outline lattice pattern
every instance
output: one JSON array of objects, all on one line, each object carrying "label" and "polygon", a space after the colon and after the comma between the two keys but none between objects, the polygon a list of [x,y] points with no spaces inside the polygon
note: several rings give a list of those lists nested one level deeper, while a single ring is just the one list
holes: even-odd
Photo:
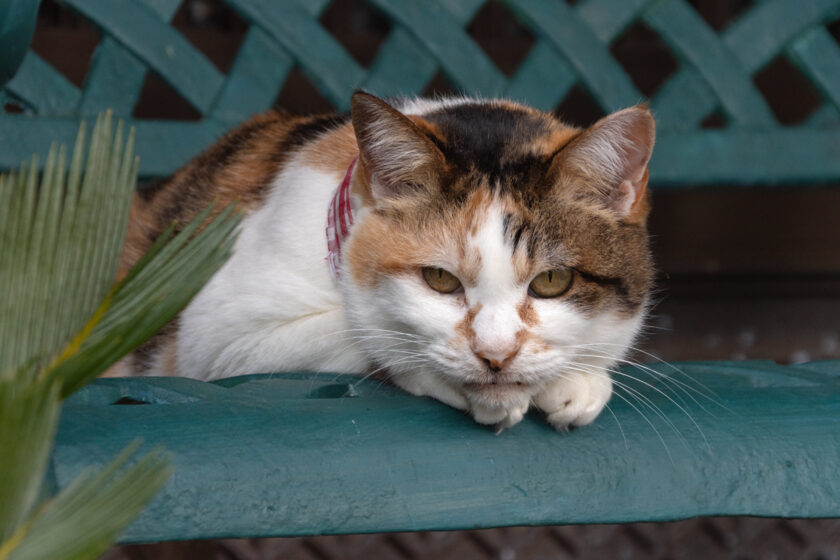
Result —
[{"label": "lattice pattern", "polygon": [[[458,89],[471,95],[506,96],[549,110],[559,105],[575,86],[584,88],[605,113],[645,99],[609,48],[629,26],[641,22],[660,37],[680,64],[678,70],[664,82],[650,101],[663,133],[673,135],[675,143],[654,161],[654,178],[662,182],[679,182],[829,180],[840,178],[840,109],[840,48],[825,26],[840,15],[840,0],[766,0],[745,11],[720,34],[713,30],[685,0],[582,0],[572,5],[560,1],[504,0],[520,24],[534,33],[535,43],[510,77],[501,72],[465,29],[487,0],[367,0],[393,24],[369,68],[362,67],[318,21],[330,0],[223,0],[250,26],[228,75],[222,73],[169,24],[181,0],[63,0],[104,31],[83,88],[77,88],[32,52],[0,95],[0,101],[11,99],[25,107],[25,115],[0,115],[0,168],[9,167],[54,138],[70,139],[78,120],[110,107],[119,115],[131,115],[147,72],[158,74],[204,117],[200,122],[136,121],[142,175],[166,175],[232,125],[271,106],[291,69],[299,66],[337,110],[347,110],[351,92],[360,87],[384,96],[421,93],[432,78],[441,72]],[[791,130],[780,126],[752,77],[780,54],[789,58],[820,93],[823,102],[808,121]],[[717,112],[729,123],[725,131],[699,132],[704,119]]]}]

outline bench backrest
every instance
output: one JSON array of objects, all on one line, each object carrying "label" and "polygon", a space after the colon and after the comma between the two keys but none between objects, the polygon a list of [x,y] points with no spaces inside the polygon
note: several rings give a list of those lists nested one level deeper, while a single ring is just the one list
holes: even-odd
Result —
[{"label": "bench backrest", "polygon": [[[180,0],[64,0],[101,30],[102,36],[82,87],[76,87],[31,50],[14,76],[0,92],[0,102],[20,106],[21,114],[0,113],[0,169],[12,168],[35,152],[44,153],[50,141],[71,142],[79,121],[109,107],[136,126],[142,176],[168,175],[233,125],[271,106],[292,68],[301,68],[338,111],[346,110],[352,90],[363,88],[383,96],[418,94],[439,71],[459,90],[471,95],[505,96],[551,110],[576,86],[584,88],[605,113],[646,100],[609,48],[629,26],[642,24],[662,39],[679,67],[652,95],[650,102],[659,123],[660,139],[653,164],[653,178],[658,186],[727,183],[743,184],[830,181],[840,178],[840,48],[825,26],[840,13],[839,0],[768,0],[756,3],[718,34],[685,0],[582,0],[571,5],[561,1],[508,0],[504,3],[536,41],[510,77],[501,72],[464,29],[487,1],[483,0],[368,0],[390,20],[391,30],[370,66],[363,68],[317,20],[330,0],[223,0],[250,26],[229,74],[223,74],[170,24]],[[781,54],[793,63],[819,94],[821,105],[805,122],[793,127],[782,127],[754,82],[753,76]],[[130,119],[147,72],[158,74],[203,117],[197,122]],[[711,130],[701,125],[711,113],[723,116],[725,127]],[[31,27],[31,13],[21,12],[15,16]],[[0,36],[0,41],[21,42]]]}]

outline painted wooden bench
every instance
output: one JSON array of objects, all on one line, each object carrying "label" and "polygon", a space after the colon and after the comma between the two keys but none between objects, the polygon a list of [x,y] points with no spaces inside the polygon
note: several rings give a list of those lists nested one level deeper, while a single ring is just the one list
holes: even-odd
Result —
[{"label": "painted wooden bench", "polygon": [[[536,415],[498,436],[472,422],[466,415],[430,400],[410,397],[377,383],[328,374],[282,374],[247,376],[210,384],[181,379],[100,380],[74,396],[65,405],[53,462],[52,483],[61,488],[86,466],[102,464],[137,435],[172,452],[176,475],[122,539],[126,542],[232,536],[238,537],[480,527],[505,525],[660,520],[712,514],[812,517],[840,516],[840,481],[833,469],[840,461],[840,362],[826,362],[784,367],[768,362],[659,365],[624,372],[639,378],[591,427],[557,435]],[[556,106],[575,85],[584,87],[605,112],[639,102],[643,96],[609,51],[609,43],[639,20],[662,38],[681,65],[650,100],[661,130],[651,172],[656,188],[727,184],[759,186],[836,181],[840,174],[840,49],[824,26],[840,14],[840,0],[768,0],[756,3],[720,34],[711,29],[685,0],[581,0],[572,5],[560,1],[510,0],[505,3],[537,41],[512,76],[502,74],[463,29],[485,0],[369,0],[393,25],[371,66],[363,69],[317,21],[329,0],[224,0],[250,25],[229,74],[222,74],[169,24],[179,4],[177,0],[64,0],[101,29],[103,36],[82,88],[76,87],[36,54],[22,51],[34,26],[33,1],[14,0],[0,6],[0,105],[13,104],[21,113],[0,112],[0,169],[8,169],[56,140],[70,144],[79,122],[109,107],[136,126],[142,176],[167,175],[236,123],[271,106],[291,69],[299,66],[337,110],[346,110],[352,90],[363,87],[381,95],[418,93],[438,71],[466,93],[509,96],[546,109]],[[820,92],[821,105],[808,121],[794,128],[779,125],[751,76],[782,52]],[[202,115],[196,122],[132,119],[146,73],[158,74]],[[716,110],[727,120],[724,129],[703,129],[701,122]]]}]

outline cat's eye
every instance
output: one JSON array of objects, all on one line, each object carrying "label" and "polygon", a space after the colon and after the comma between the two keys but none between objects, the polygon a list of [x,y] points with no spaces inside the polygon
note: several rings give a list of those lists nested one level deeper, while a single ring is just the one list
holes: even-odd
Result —
[{"label": "cat's eye", "polygon": [[531,282],[529,286],[529,290],[533,296],[543,298],[551,298],[560,296],[567,291],[571,284],[573,275],[572,270],[568,268],[559,268],[545,271],[536,276]]},{"label": "cat's eye", "polygon": [[422,270],[423,277],[427,284],[433,289],[438,292],[446,294],[454,292],[461,286],[461,282],[451,273],[441,268],[425,267]]}]

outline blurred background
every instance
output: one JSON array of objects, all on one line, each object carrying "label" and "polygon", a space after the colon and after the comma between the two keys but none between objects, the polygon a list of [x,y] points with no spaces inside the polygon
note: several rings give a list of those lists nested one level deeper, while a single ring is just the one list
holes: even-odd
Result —
[{"label": "blurred background", "polygon": [[[654,182],[651,227],[654,252],[659,271],[655,305],[636,359],[650,361],[769,359],[784,363],[840,358],[840,186],[800,184],[749,189],[731,185],[658,191]],[[108,560],[175,558],[226,559],[331,558],[495,558],[507,560],[531,558],[783,558],[840,559],[840,522],[823,520],[800,521],[740,518],[708,518],[673,523],[500,529],[479,531],[176,543],[117,547],[107,555]],[[102,36],[93,25],[56,0],[42,1],[32,49],[76,86],[82,86],[94,52]],[[173,20],[173,26],[223,73],[228,72],[249,26],[231,10],[216,0],[183,0]],[[535,37],[502,3],[487,1],[465,29],[506,77],[513,74],[535,43]],[[643,94],[650,97],[680,66],[658,35],[642,23],[634,23],[610,44],[610,51]],[[333,0],[318,21],[364,67],[368,67],[391,30],[391,22],[363,0]],[[754,82],[780,123],[793,126],[805,122],[822,103],[814,87],[783,54],[752,76]],[[134,118],[197,121],[203,116],[157,75],[148,73],[133,113]],[[333,107],[301,70],[294,69],[276,97],[275,105],[293,113],[330,112]],[[721,32],[756,2],[745,0],[695,0],[689,3],[712,29]],[[604,114],[584,88],[576,85],[554,111],[568,122],[586,127]],[[429,81],[423,94],[459,93],[441,72]],[[702,128],[726,128],[726,119],[716,110],[703,121]],[[840,40],[840,18],[826,27],[835,40]],[[2,107],[6,113],[22,112],[12,100]]]}]

